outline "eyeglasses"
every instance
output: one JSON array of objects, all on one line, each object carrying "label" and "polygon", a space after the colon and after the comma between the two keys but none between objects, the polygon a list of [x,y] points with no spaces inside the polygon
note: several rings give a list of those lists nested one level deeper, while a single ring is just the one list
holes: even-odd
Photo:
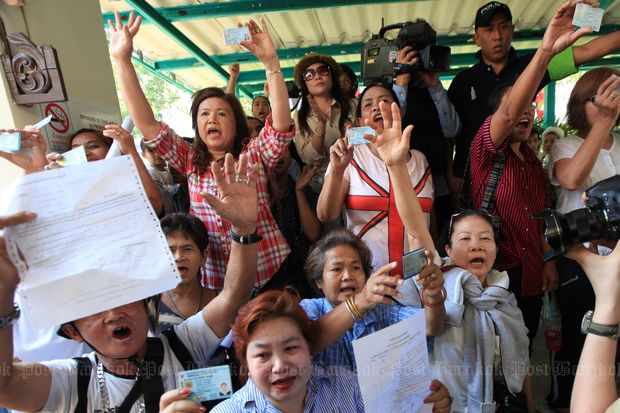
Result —
[{"label": "eyeglasses", "polygon": [[309,81],[315,78],[316,74],[318,74],[321,76],[330,76],[331,74],[331,69],[328,65],[324,65],[312,70],[311,68],[304,71],[302,75],[305,81]]}]

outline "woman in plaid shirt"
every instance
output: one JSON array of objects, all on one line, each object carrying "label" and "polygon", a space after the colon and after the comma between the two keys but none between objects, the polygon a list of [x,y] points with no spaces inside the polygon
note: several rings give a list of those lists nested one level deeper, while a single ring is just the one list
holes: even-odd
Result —
[{"label": "woman in plaid shirt", "polygon": [[[265,67],[271,98],[272,112],[259,136],[244,147],[242,142],[249,136],[245,115],[239,101],[232,95],[227,95],[218,88],[208,87],[195,93],[191,109],[193,127],[195,131],[193,144],[179,137],[167,125],[156,120],[152,110],[142,91],[131,60],[133,38],[139,30],[141,18],[131,17],[124,30],[112,33],[110,40],[110,53],[119,70],[121,89],[131,116],[135,124],[142,132],[148,145],[177,170],[187,176],[191,203],[190,213],[200,218],[208,229],[209,241],[207,251],[206,276],[205,285],[211,288],[221,290],[227,261],[230,253],[231,229],[207,203],[204,198],[210,195],[218,196],[213,175],[209,168],[210,161],[222,159],[227,152],[231,152],[237,160],[240,154],[246,154],[251,164],[258,164],[260,168],[258,183],[259,197],[259,216],[257,224],[257,233],[262,239],[259,244],[259,260],[255,286],[260,289],[276,273],[290,251],[269,210],[268,177],[295,133],[288,105],[288,96],[275,47],[263,21],[261,27],[254,21],[248,22],[251,39],[240,43],[257,57]],[[236,234],[249,236],[253,234]]]}]

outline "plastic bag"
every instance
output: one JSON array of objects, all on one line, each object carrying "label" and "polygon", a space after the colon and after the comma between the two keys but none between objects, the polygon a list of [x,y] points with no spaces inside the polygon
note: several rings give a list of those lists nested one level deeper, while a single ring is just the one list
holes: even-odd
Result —
[{"label": "plastic bag", "polygon": [[562,347],[561,316],[554,293],[545,292],[543,299],[542,321],[546,347],[551,351],[559,351]]}]

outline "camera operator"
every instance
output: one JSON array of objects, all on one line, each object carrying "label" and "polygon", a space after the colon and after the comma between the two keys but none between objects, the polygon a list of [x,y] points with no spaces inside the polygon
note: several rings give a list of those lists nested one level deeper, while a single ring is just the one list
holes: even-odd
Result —
[{"label": "camera operator", "polygon": [[[397,94],[403,116],[403,125],[414,125],[410,142],[410,148],[418,150],[424,154],[427,159],[432,175],[435,188],[434,212],[431,216],[431,232],[436,243],[441,228],[436,224],[448,223],[453,210],[453,206],[446,179],[446,171],[451,160],[446,138],[454,138],[460,131],[461,123],[456,110],[448,98],[447,93],[439,79],[440,73],[420,70],[398,74],[394,80],[393,89]],[[419,52],[410,46],[406,46],[398,51],[396,63],[405,64],[415,66],[420,64]]]},{"label": "camera operator", "polygon": [[[585,73],[574,86],[567,105],[568,124],[577,134],[557,141],[552,148],[548,169],[551,183],[556,186],[557,196],[557,211],[563,214],[582,208],[582,193],[597,182],[620,173],[620,137],[611,131],[616,126],[620,110],[620,101],[617,89],[620,85],[619,70],[608,68],[598,68]],[[556,355],[554,370],[557,386],[556,394],[549,397],[551,407],[568,408],[570,401],[574,378],[572,373],[577,365],[585,339],[580,330],[580,324],[584,313],[594,307],[594,293],[587,277],[579,263],[566,257],[559,257],[557,265],[560,276],[560,287],[556,294],[562,314],[562,339],[563,347]]]}]

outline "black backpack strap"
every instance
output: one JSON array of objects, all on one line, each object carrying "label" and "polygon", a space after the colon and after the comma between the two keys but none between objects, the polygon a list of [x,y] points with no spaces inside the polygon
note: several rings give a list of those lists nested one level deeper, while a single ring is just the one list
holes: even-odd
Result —
[{"label": "black backpack strap", "polygon": [[505,151],[501,150],[497,154],[494,159],[494,161],[490,176],[486,186],[484,196],[480,208],[492,214],[495,205],[497,188],[505,167],[505,162],[506,158]]},{"label": "black backpack strap", "polygon": [[92,370],[92,361],[87,357],[77,357],[73,358],[77,363],[77,379],[78,401],[74,413],[87,413],[88,397],[88,391]]},{"label": "black backpack strap", "polygon": [[173,353],[184,369],[185,370],[193,370],[199,367],[189,352],[187,348],[184,344],[179,338],[173,327],[162,332],[162,335],[166,336],[171,349]]}]

